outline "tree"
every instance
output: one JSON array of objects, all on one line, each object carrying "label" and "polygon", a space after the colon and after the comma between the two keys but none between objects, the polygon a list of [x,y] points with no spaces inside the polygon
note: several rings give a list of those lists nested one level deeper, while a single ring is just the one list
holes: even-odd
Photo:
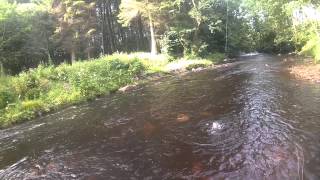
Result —
[{"label": "tree", "polygon": [[[249,51],[254,49],[255,43],[254,44],[252,33],[254,33],[253,29],[250,25],[250,20],[245,17],[246,12],[242,7],[242,1],[228,0],[229,4],[228,8],[227,7],[226,1],[216,0],[177,0],[172,3],[169,12],[175,12],[171,16],[169,27],[170,40],[177,46],[183,46],[185,55],[202,56],[206,56],[214,52],[225,52],[226,40],[229,39],[228,47],[228,51],[230,51],[231,55],[235,55],[242,51]],[[228,37],[226,38],[226,31],[228,31]],[[228,18],[231,23],[226,23]],[[173,39],[173,33],[176,39]],[[164,41],[168,44],[167,40]]]},{"label": "tree", "polygon": [[89,59],[91,56],[90,52],[91,54],[92,38],[95,31],[95,16],[94,12],[95,8],[95,3],[90,1],[76,0],[56,0],[53,4],[55,14],[58,20],[58,26],[56,29],[56,37],[58,40],[67,51],[69,51],[71,58],[71,62],[74,63],[77,58],[77,54],[79,50],[81,41],[87,41],[88,46],[86,48],[87,53]]},{"label": "tree", "polygon": [[120,5],[120,9],[119,20],[123,25],[128,26],[134,19],[139,18],[143,18],[144,21],[148,21],[148,24],[150,29],[151,49],[151,54],[156,54],[157,52],[157,47],[155,31],[154,27],[155,15],[159,9],[157,7],[156,1],[148,0],[123,0]]},{"label": "tree", "polygon": [[[295,51],[309,54],[320,60],[320,50],[318,28],[319,30],[320,12],[317,8],[319,5],[319,1],[305,0],[243,0],[246,4],[246,8],[251,16],[258,17],[257,23],[259,26],[260,43],[264,49],[269,49],[269,51],[284,52]],[[318,14],[318,18],[314,18],[310,17],[310,14]]]},{"label": "tree", "polygon": [[0,50],[1,56],[0,60],[3,68],[7,73],[14,74],[28,68],[33,67],[42,62],[46,60],[46,54],[40,49],[35,46],[34,47],[35,43],[30,42],[37,42],[38,47],[45,47],[41,43],[41,36],[34,36],[35,34],[33,32],[37,31],[39,26],[33,26],[38,22],[36,17],[41,16],[41,12],[36,7],[36,5],[32,4],[11,4],[3,0],[0,4],[1,17],[0,20],[0,35],[1,33],[0,42]]}]

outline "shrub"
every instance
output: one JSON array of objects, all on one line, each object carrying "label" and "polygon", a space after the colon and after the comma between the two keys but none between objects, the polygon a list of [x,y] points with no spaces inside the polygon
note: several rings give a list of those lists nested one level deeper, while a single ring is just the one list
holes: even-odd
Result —
[{"label": "shrub", "polygon": [[200,46],[194,49],[197,50],[193,53],[200,57],[204,58],[205,57],[209,54],[208,48],[208,44],[204,42],[203,42],[199,45]]},{"label": "shrub", "polygon": [[1,109],[5,108],[8,104],[13,103],[15,100],[16,95],[11,89],[3,87],[0,86],[0,109]]},{"label": "shrub", "polygon": [[209,54],[207,57],[206,55],[206,59],[215,63],[219,63],[223,61],[226,57],[225,54],[221,53],[213,53]]},{"label": "shrub", "polygon": [[301,53],[306,55],[310,55],[310,56],[314,57],[315,64],[316,63],[320,61],[320,38],[317,34],[313,34],[311,37],[311,38],[302,49]]},{"label": "shrub", "polygon": [[199,68],[204,68],[208,66],[209,65],[203,64],[191,64],[185,68],[188,70],[191,70]]},{"label": "shrub", "polygon": [[184,53],[184,48],[180,40],[180,38],[178,32],[174,31],[168,31],[164,36],[161,42],[162,50],[162,52],[167,54],[170,56],[177,57],[181,57]]},{"label": "shrub", "polygon": [[143,63],[139,61],[139,59],[138,58],[134,58],[132,62],[129,65],[129,69],[128,67],[129,72],[133,75],[141,75],[146,69]]},{"label": "shrub", "polygon": [[44,100],[42,101],[49,102],[50,102],[50,106],[56,107],[65,104],[74,103],[80,101],[82,97],[79,90],[75,89],[71,89],[73,88],[68,84],[66,83],[64,84],[60,83],[56,83],[58,84],[55,84],[45,97],[43,97]]},{"label": "shrub", "polygon": [[27,72],[25,72],[18,75],[20,76],[13,78],[12,83],[12,85],[19,96],[19,98],[23,99],[26,98],[31,99],[35,99],[39,97],[40,93],[40,80],[39,78],[34,71]]}]

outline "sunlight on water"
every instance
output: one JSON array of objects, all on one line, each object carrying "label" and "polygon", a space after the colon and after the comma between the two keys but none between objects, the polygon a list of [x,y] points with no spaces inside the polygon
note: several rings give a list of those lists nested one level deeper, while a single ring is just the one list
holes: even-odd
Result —
[{"label": "sunlight on water", "polygon": [[256,52],[253,52],[249,53],[245,53],[241,54],[242,57],[255,56],[259,55],[261,53]]},{"label": "sunlight on water", "polygon": [[220,123],[216,122],[212,122],[214,123],[211,123],[211,125],[207,124],[210,126],[209,133],[213,135],[214,134],[218,131],[222,129],[223,127]]}]

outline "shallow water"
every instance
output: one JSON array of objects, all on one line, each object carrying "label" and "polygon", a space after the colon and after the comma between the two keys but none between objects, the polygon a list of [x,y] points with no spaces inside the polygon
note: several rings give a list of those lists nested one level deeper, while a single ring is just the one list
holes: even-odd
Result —
[{"label": "shallow water", "polygon": [[320,179],[320,85],[298,81],[289,76],[279,58],[267,55],[258,55],[250,57],[243,57],[229,68],[191,73],[183,76],[169,77],[143,85],[129,93],[120,93],[66,109],[40,119],[0,131],[0,179],[86,179],[90,180],[103,179],[147,179],[199,179],[203,180],[220,179]]}]

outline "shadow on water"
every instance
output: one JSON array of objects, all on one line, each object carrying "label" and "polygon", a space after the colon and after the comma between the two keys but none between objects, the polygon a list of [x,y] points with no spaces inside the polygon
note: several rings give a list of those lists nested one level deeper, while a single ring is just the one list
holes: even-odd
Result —
[{"label": "shadow on water", "polygon": [[227,69],[211,71],[204,71],[183,76],[169,77],[158,82],[150,82],[129,93],[110,96],[78,106],[69,108],[43,118],[8,129],[0,131],[0,179],[132,179],[264,179],[320,179],[320,144],[319,140],[320,130],[320,86],[304,83],[291,78],[284,70],[283,65],[277,57],[265,55],[258,55],[244,58]]}]

